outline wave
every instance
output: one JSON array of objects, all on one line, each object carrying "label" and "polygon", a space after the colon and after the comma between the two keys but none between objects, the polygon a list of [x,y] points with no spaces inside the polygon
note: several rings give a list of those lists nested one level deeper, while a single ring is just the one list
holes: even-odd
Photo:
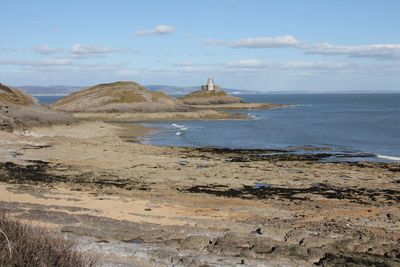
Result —
[{"label": "wave", "polygon": [[176,128],[180,128],[185,127],[184,125],[180,125],[173,123],[170,125]]},{"label": "wave", "polygon": [[183,125],[179,125],[174,123],[170,125],[176,128],[179,128],[179,130],[184,131],[188,130],[190,128],[188,127]]},{"label": "wave", "polygon": [[398,157],[383,155],[377,154],[377,156],[376,154],[377,158],[378,158],[394,161],[400,161],[400,157]]},{"label": "wave", "polygon": [[250,119],[257,119],[257,116],[255,114],[249,113],[247,114]]}]

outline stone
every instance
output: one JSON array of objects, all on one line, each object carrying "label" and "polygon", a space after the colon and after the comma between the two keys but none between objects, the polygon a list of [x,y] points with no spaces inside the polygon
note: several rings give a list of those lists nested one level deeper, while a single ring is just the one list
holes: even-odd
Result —
[{"label": "stone", "polygon": [[185,249],[202,249],[208,245],[211,239],[210,237],[206,236],[189,236],[182,240],[180,244],[180,248]]}]

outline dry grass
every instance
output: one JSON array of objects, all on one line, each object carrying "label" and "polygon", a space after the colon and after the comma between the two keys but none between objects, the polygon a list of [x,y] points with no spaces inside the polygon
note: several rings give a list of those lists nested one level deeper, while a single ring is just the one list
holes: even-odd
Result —
[{"label": "dry grass", "polygon": [[18,90],[14,89],[12,89],[0,83],[0,102],[28,106],[33,104],[34,102],[33,98],[26,94]]},{"label": "dry grass", "polygon": [[83,254],[75,250],[75,245],[72,241],[64,239],[62,236],[50,231],[24,223],[22,223],[10,218],[3,213],[0,213],[0,229],[2,233],[0,233],[0,266],[35,266],[48,267],[52,266],[69,267],[73,267],[94,266],[95,262],[93,258],[84,256]]},{"label": "dry grass", "polygon": [[[161,92],[154,92],[134,82],[114,82],[116,83],[104,84],[100,84],[74,93],[61,99],[52,105],[55,109],[73,112],[92,111],[99,109],[103,111],[109,110],[109,105],[113,105],[114,109],[116,106],[113,104],[119,104],[118,108],[128,109],[132,106],[129,104],[138,104],[142,103],[149,104],[158,103],[164,105],[168,105],[171,109],[175,104],[175,99]],[[122,109],[118,109],[118,111],[122,111]]]},{"label": "dry grass", "polygon": [[201,91],[196,91],[189,94],[179,99],[185,104],[188,105],[207,105],[226,104],[239,103],[243,101],[240,98],[232,96],[228,94],[224,91],[223,90],[211,91],[205,91],[199,90]]},{"label": "dry grass", "polygon": [[190,97],[208,97],[225,96],[229,96],[225,91],[219,90],[221,91],[196,91],[189,94],[183,97],[182,98],[182,99]]}]

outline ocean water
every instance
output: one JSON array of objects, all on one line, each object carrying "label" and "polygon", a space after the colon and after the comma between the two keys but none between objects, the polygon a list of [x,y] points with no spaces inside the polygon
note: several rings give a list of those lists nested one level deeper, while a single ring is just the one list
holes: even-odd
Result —
[{"label": "ocean water", "polygon": [[34,97],[38,99],[40,103],[47,104],[51,104],[55,102],[65,96],[62,95],[39,95]]},{"label": "ocean water", "polygon": [[169,146],[212,147],[260,149],[267,148],[288,149],[295,153],[309,153],[313,150],[325,151],[341,154],[351,155],[352,159],[357,159],[357,155],[362,155],[363,159],[367,158],[379,161],[400,161],[400,94],[360,94],[282,94],[242,95],[245,101],[290,104],[288,107],[266,110],[247,110],[238,112],[249,114],[253,119],[236,121],[188,121],[180,122],[176,121],[143,123],[148,126],[159,130],[155,133],[145,138],[144,142],[153,144]]},{"label": "ocean water", "polygon": [[[350,155],[350,160],[357,160],[360,154],[362,160],[385,161],[400,161],[400,93],[370,94],[363,94],[282,94],[240,95],[246,102],[258,102],[291,104],[287,107],[268,110],[254,110],[232,111],[231,112],[248,114],[252,118],[248,120],[222,121],[185,121],[143,122],[145,126],[156,129],[155,133],[144,138],[142,142],[166,146],[207,147],[241,148],[248,149],[278,149],[289,150],[293,153],[309,153],[313,151]],[[62,96],[39,96],[38,98],[42,103],[51,104]],[[342,155],[341,159],[349,159]]]}]

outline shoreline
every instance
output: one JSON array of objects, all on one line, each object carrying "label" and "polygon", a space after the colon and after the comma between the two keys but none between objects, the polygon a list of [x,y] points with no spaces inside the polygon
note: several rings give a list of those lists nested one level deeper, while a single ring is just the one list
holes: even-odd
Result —
[{"label": "shoreline", "polygon": [[[318,145],[314,146],[308,145],[294,147],[291,144],[286,147],[274,148],[246,148],[214,146],[201,146],[179,145],[157,144],[149,142],[150,143],[143,143],[139,141],[148,136],[149,138],[151,134],[164,131],[160,127],[151,128],[143,126],[142,123],[156,123],[159,121],[108,121],[104,122],[121,127],[121,132],[125,132],[124,140],[131,142],[137,142],[146,145],[187,149],[197,149],[200,151],[206,150],[227,151],[239,153],[246,152],[252,154],[257,153],[261,155],[259,157],[280,159],[280,160],[289,158],[308,159],[317,160],[321,162],[332,163],[356,163],[365,162],[391,164],[389,163],[400,164],[400,158],[396,156],[389,156],[379,153],[363,151],[335,150],[337,149],[334,147],[322,146]],[[160,122],[172,122],[180,120],[160,120]],[[128,127],[132,127],[131,131]],[[138,130],[141,134],[137,134]]]},{"label": "shoreline", "polygon": [[233,266],[243,261],[247,266],[257,266],[266,261],[273,266],[285,263],[289,266],[312,266],[316,264],[339,264],[349,262],[363,264],[397,264],[396,253],[400,236],[399,199],[400,165],[375,163],[323,163],[311,158],[287,157],[274,158],[261,156],[267,151],[166,147],[126,142],[120,136],[130,131],[138,136],[148,132],[139,125],[126,129],[108,123],[88,121],[68,126],[57,126],[32,129],[24,135],[0,132],[0,195],[1,207],[14,218],[45,225],[77,240],[82,251],[91,251],[102,255],[100,262],[141,266],[180,264],[198,266],[203,264]]},{"label": "shoreline", "polygon": [[247,116],[240,114],[223,113],[213,110],[202,110],[204,111],[186,112],[164,112],[142,113],[82,113],[73,113],[74,116],[80,119],[91,121],[122,121],[120,122],[129,121],[135,122],[152,121],[157,121],[180,120],[235,120],[246,119]]}]

